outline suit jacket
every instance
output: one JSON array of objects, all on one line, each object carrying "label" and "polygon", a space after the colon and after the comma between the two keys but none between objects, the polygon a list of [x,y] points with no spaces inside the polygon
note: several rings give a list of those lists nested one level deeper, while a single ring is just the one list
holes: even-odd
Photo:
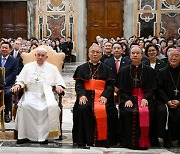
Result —
[{"label": "suit jacket", "polygon": [[[4,66],[5,68],[5,84],[6,84],[5,86],[7,87],[12,86],[15,82],[16,77],[18,68],[18,62],[13,56],[9,55],[9,57],[8,57]],[[1,63],[1,59],[2,55],[0,55],[0,61]],[[0,67],[2,67],[1,64],[0,62]]]},{"label": "suit jacket", "polygon": [[[14,53],[14,49],[12,50],[10,55],[12,55],[13,57]],[[20,54],[19,51],[16,58],[19,58],[20,56]]]},{"label": "suit jacket", "polygon": [[[114,79],[116,80],[114,81],[117,81],[118,75],[117,71],[116,70],[116,66],[114,56],[112,56],[112,57],[105,60],[104,63],[110,67],[112,71]],[[120,62],[119,73],[121,69],[125,66],[130,64],[132,62],[127,59],[123,57],[122,57]],[[116,82],[115,83],[116,85]]]},{"label": "suit jacket", "polygon": [[[164,61],[160,60],[157,58],[156,60],[156,64],[154,69],[156,74],[157,74],[157,71],[162,68],[166,66],[166,63]],[[150,66],[150,60],[148,60],[143,63],[149,66]]]}]

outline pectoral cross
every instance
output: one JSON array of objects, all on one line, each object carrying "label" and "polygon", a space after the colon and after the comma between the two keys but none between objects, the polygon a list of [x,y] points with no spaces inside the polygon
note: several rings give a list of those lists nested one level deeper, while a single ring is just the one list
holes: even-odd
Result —
[{"label": "pectoral cross", "polygon": [[177,90],[177,88],[173,91],[175,92],[175,95],[176,97],[179,92],[179,90]]},{"label": "pectoral cross", "polygon": [[134,86],[137,87],[138,83],[140,80],[138,78],[134,78],[133,80],[134,82]]},{"label": "pectoral cross", "polygon": [[39,81],[38,77],[34,80],[37,82]]}]

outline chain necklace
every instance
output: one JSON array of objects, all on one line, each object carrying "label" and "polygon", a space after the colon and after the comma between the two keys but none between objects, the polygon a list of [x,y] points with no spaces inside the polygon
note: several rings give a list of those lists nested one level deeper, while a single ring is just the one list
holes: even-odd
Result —
[{"label": "chain necklace", "polygon": [[[101,62],[100,62],[99,66],[96,68],[96,70],[94,71],[94,74],[92,68],[91,69],[90,62],[88,64],[89,64],[89,69],[90,69],[90,76],[91,76],[91,79],[94,79],[95,74],[96,74],[101,64]],[[92,73],[93,73],[93,74]],[[92,76],[91,75],[92,75]]]},{"label": "chain necklace", "polygon": [[133,81],[135,87],[139,86],[138,85],[138,82],[140,82],[142,77],[143,65],[142,63],[142,66],[141,73],[139,79],[137,77],[137,72],[134,79],[133,77],[131,69],[132,71],[132,65],[130,65],[130,76]]},{"label": "chain necklace", "polygon": [[175,82],[172,76],[171,71],[169,71],[170,73],[171,78],[174,86],[175,88],[175,90],[173,90],[175,94],[175,96],[177,96],[179,92],[178,88],[177,90],[179,82],[180,70],[179,72],[177,82],[175,86]]}]

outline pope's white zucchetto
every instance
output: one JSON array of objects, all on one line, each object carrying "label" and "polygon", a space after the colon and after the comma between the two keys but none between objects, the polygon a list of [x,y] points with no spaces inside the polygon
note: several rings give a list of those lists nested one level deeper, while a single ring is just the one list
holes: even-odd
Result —
[{"label": "pope's white zucchetto", "polygon": [[47,53],[47,50],[44,48],[38,48],[35,50],[39,51],[43,51]]}]

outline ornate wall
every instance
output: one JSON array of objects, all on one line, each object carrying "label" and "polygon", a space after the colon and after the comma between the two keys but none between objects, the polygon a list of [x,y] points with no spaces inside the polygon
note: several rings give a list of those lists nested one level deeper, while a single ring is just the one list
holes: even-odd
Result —
[{"label": "ornate wall", "polygon": [[162,33],[166,36],[165,37],[173,36],[176,37],[176,38],[180,36],[180,1],[178,0],[138,0],[138,1],[135,5],[135,23],[134,21],[135,27],[135,34],[138,36],[143,36],[147,37],[150,35],[154,36],[154,35],[158,36],[159,32],[164,32]]},{"label": "ornate wall", "polygon": [[47,37],[51,38],[52,39],[63,37],[67,38],[68,36],[72,37],[72,41],[76,41],[76,36],[74,32],[76,27],[75,24],[76,26],[76,0],[36,0],[36,37],[41,39]]}]

